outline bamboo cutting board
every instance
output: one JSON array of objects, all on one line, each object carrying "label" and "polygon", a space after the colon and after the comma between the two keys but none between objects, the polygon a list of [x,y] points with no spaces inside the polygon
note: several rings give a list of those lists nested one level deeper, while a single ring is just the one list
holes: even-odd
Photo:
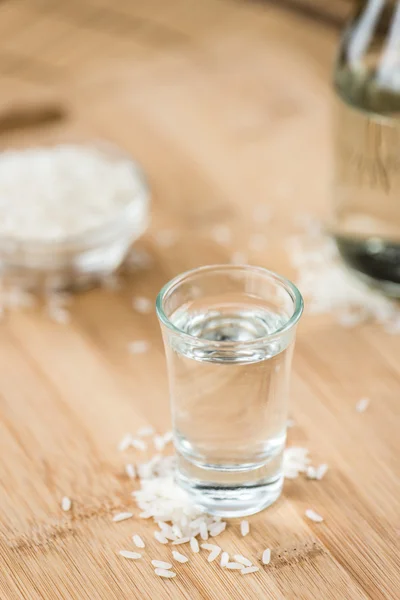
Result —
[{"label": "bamboo cutting board", "polygon": [[[39,311],[9,314],[0,325],[0,600],[104,600],[153,599],[394,600],[400,596],[399,552],[400,526],[399,441],[400,339],[370,325],[353,330],[341,329],[329,318],[304,317],[299,330],[293,373],[290,443],[309,447],[315,463],[327,462],[331,468],[321,482],[300,478],[286,483],[282,499],[274,507],[250,519],[251,533],[243,540],[236,521],[216,540],[229,552],[259,558],[264,547],[272,547],[271,565],[246,578],[207,563],[203,552],[179,567],[175,580],[157,579],[149,562],[153,558],[169,559],[171,549],[154,541],[152,525],[139,519],[130,495],[133,485],[124,473],[124,463],[140,460],[137,454],[122,455],[116,448],[122,435],[150,423],[161,432],[169,428],[166,373],[162,345],[155,314],[139,315],[132,310],[132,295],[154,298],[162,284],[181,271],[202,264],[227,261],[235,250],[246,254],[249,261],[293,276],[283,244],[293,229],[293,215],[308,212],[325,217],[329,209],[329,72],[339,23],[344,19],[345,1],[325,7],[319,2],[256,3],[221,0],[119,1],[116,5],[104,0],[60,2],[21,0],[0,3],[0,75],[4,104],[41,99],[62,104],[67,116],[60,126],[70,133],[87,132],[112,139],[136,156],[148,174],[153,196],[153,225],[140,244],[152,256],[152,266],[125,279],[121,290],[92,290],[73,299],[70,325],[56,325]],[[137,532],[146,540],[145,559],[135,564],[116,555],[121,548],[132,548],[130,537]],[[226,222],[235,233],[232,246],[219,246],[209,236],[211,226]],[[264,201],[274,208],[273,220],[267,225],[253,222],[253,207]],[[148,339],[152,349],[143,355],[130,355],[126,347],[134,339]],[[268,246],[260,253],[247,249],[250,234],[266,233]],[[159,246],[157,232],[170,229],[178,239],[168,247]],[[134,519],[113,524],[113,513],[133,508]],[[308,507],[324,515],[324,523],[314,524],[303,516]],[[372,400],[366,413],[356,413],[355,404],[364,395]],[[72,511],[63,513],[60,505],[63,495],[73,498]],[[16,133],[2,142],[12,142]]]}]

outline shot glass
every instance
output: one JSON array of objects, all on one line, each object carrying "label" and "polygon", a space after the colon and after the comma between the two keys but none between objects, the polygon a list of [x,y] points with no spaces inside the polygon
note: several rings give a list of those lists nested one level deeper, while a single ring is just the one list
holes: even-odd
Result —
[{"label": "shot glass", "polygon": [[296,327],[303,310],[303,299],[295,285],[283,277],[261,267],[228,265],[211,265],[181,274],[164,286],[157,297],[156,308],[164,340],[167,363],[175,447],[177,455],[177,481],[193,498],[194,502],[210,514],[235,517],[253,514],[272,504],[280,495],[283,483],[282,461],[286,438],[286,427],[288,412],[288,389]]}]

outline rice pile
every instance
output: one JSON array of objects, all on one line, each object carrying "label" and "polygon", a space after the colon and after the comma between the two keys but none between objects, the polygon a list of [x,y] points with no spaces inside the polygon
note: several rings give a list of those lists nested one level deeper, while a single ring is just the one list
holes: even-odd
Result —
[{"label": "rice pile", "polygon": [[[271,563],[272,550],[266,545],[260,549],[255,558],[246,556],[246,552],[232,556],[213,540],[224,533],[229,524],[219,517],[206,514],[194,505],[187,493],[175,483],[174,476],[176,461],[174,456],[157,453],[145,462],[129,462],[125,467],[125,471],[130,479],[138,478],[139,487],[131,493],[140,511],[138,516],[129,511],[117,513],[112,516],[113,522],[118,523],[138,517],[150,521],[156,525],[157,529],[149,528],[149,532],[159,544],[171,547],[171,562],[163,561],[156,557],[149,557],[156,576],[167,579],[174,578],[177,574],[177,570],[190,561],[194,554],[206,554],[206,563],[217,563],[220,568],[230,571],[240,571],[241,576],[256,573]],[[292,479],[302,474],[309,479],[322,479],[328,469],[327,465],[311,466],[308,449],[300,447],[290,447],[284,451],[283,469],[285,477]],[[118,445],[118,449],[124,453],[134,451],[137,456],[151,446],[158,447],[162,439],[162,451],[173,440],[171,431],[161,435],[155,433],[153,427],[143,427],[134,434],[128,433],[123,437]],[[118,554],[126,560],[140,561],[146,548],[146,541],[136,533],[130,538],[132,547],[118,550]],[[231,524],[230,527],[236,527],[242,538],[251,536],[250,522],[244,518],[239,525]],[[305,516],[316,523],[322,522],[323,518],[311,508],[306,511]],[[65,498],[62,502],[63,510],[67,508]],[[70,508],[72,502],[68,499]]]},{"label": "rice pile", "polygon": [[347,270],[340,257],[335,243],[324,231],[318,222],[310,217],[302,220],[303,230],[301,234],[289,238],[286,243],[286,248],[292,265],[297,271],[296,283],[306,300],[306,308],[309,314],[332,314],[340,325],[347,327],[352,327],[368,321],[372,321],[382,325],[388,333],[400,333],[400,310],[396,303],[365,285]]}]

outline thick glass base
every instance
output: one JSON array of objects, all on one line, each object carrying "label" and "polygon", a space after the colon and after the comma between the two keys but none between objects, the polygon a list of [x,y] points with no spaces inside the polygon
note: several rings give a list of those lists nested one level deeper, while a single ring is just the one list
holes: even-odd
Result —
[{"label": "thick glass base", "polygon": [[359,279],[371,288],[372,288],[391,298],[400,299],[400,283],[389,281],[383,280],[379,280],[369,276],[364,273],[361,273],[351,268],[352,273]]},{"label": "thick glass base", "polygon": [[370,287],[382,292],[385,295],[395,298],[400,298],[400,244],[396,242],[394,243],[375,237],[371,237],[364,239],[338,235],[335,237],[338,249],[346,265],[352,273]]},{"label": "thick glass base", "polygon": [[180,455],[178,459],[178,467],[176,475],[177,483],[190,495],[197,506],[209,514],[229,518],[243,517],[257,513],[271,505],[279,498],[283,485],[283,477],[281,469],[271,477],[265,477],[266,471],[270,471],[271,464],[237,471],[223,469],[204,467],[190,463]]}]

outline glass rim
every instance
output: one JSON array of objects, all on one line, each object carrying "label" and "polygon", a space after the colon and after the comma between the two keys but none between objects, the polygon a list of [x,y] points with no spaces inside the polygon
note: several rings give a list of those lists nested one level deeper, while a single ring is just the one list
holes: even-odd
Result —
[{"label": "glass rim", "polygon": [[[207,265],[188,270],[178,275],[166,283],[161,289],[156,298],[156,313],[159,321],[171,331],[180,337],[188,339],[192,343],[201,344],[205,343],[210,346],[247,346],[258,345],[271,340],[282,335],[292,329],[298,322],[303,312],[304,306],[303,298],[296,285],[286,278],[270,270],[263,267],[248,265],[214,264],[216,265]],[[275,331],[267,335],[251,340],[234,342],[230,341],[224,341],[208,340],[204,338],[194,336],[176,327],[165,313],[163,307],[163,302],[167,294],[191,276],[198,274],[206,274],[218,270],[231,271],[249,271],[272,279],[283,287],[293,302],[293,313],[282,326]]]}]

